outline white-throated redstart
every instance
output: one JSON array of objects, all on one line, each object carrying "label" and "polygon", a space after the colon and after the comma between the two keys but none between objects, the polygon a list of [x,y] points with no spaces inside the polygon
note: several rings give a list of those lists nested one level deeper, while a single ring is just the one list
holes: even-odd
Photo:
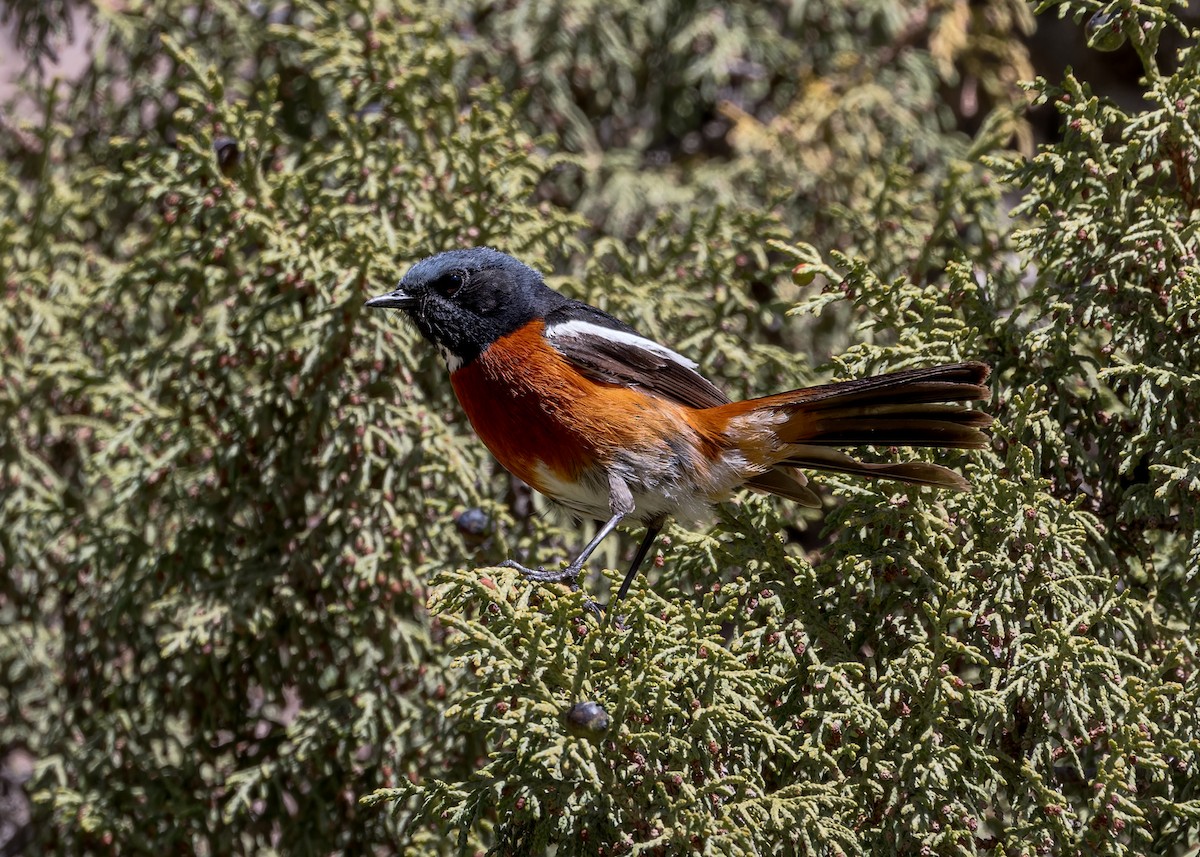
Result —
[{"label": "white-throated redstart", "polygon": [[960,404],[988,398],[989,366],[975,362],[953,363],[801,389],[734,403],[697,371],[697,364],[598,309],[551,290],[537,271],[494,249],[476,248],[444,252],[413,265],[393,292],[367,301],[366,307],[400,308],[444,357],[455,393],[477,435],[508,471],[576,514],[605,522],[575,560],[562,570],[529,569],[508,561],[532,580],[574,583],[591,553],[622,520],[644,523],[648,529],[616,597],[622,599],[668,516],[694,520],[742,486],[775,494],[815,508],[822,505],[798,467],[961,490],[970,487],[962,476],[944,467],[926,462],[867,463],[830,447],[867,445],[957,448],[984,448],[991,416]]}]

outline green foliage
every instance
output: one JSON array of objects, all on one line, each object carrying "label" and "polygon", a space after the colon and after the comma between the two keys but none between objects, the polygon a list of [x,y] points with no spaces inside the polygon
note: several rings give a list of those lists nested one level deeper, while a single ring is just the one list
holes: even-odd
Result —
[{"label": "green foliage", "polygon": [[[1196,268],[1200,50],[1162,51],[1162,34],[1184,30],[1169,3],[1042,3],[1091,27],[1092,44],[1125,38],[1145,65],[1145,107],[1119,107],[1073,75],[1031,83],[1032,101],[1058,111],[1064,138],[1027,155],[1028,8],[1016,3],[461,4],[436,13],[416,2],[378,8],[365,1],[243,10],[233,5],[137,4],[96,12],[102,48],[74,86],[29,82],[38,120],[0,136],[0,263],[7,304],[0,325],[0,763],[17,747],[33,755],[31,848],[50,853],[839,854],[1186,854],[1200,840],[1198,648],[1200,637],[1200,295]],[[996,367],[992,451],[937,456],[968,474],[977,489],[959,496],[826,474],[812,480],[828,499],[824,514],[749,495],[721,508],[708,531],[674,527],[626,602],[597,622],[578,591],[530,586],[496,563],[507,556],[547,565],[577,549],[582,534],[492,465],[457,410],[442,365],[407,326],[359,311],[416,257],[474,243],[500,246],[547,272],[552,283],[694,356],[727,391],[742,396],[939,360],[986,359]],[[29,51],[45,48],[53,21],[19,9]],[[610,540],[603,564],[618,568],[632,545]],[[618,580],[609,570],[585,582],[595,596]]]},{"label": "green foliage", "polygon": [[[424,814],[447,814],[453,823],[467,827],[498,802],[505,817],[496,830],[496,846],[502,853],[530,853],[551,839],[566,853],[591,854],[599,848],[661,847],[673,852],[700,847],[716,853],[752,853],[764,839],[852,844],[854,833],[827,818],[832,809],[852,810],[852,802],[795,776],[797,764],[833,767],[833,758],[815,748],[795,748],[781,725],[761,716],[762,707],[778,703],[781,670],[796,667],[792,648],[777,644],[783,605],[751,580],[740,580],[692,603],[679,603],[646,591],[630,602],[628,612],[598,628],[581,619],[565,623],[562,618],[583,611],[580,593],[565,599],[534,594],[508,570],[494,579],[467,571],[445,576],[446,587],[435,607],[455,630],[460,664],[479,680],[446,714],[474,722],[486,744],[495,748],[488,763],[454,790],[405,788],[377,794],[374,800],[422,793]],[[595,697],[605,705],[620,739],[588,741],[574,737],[561,725],[565,700]],[[461,618],[480,608],[478,620]]]},{"label": "green foliage", "polygon": [[[71,851],[122,841],[124,849],[155,851],[175,845],[225,854],[271,840],[288,852],[379,840],[382,815],[355,810],[353,780],[368,770],[387,779],[420,769],[425,746],[445,741],[438,703],[447,683],[423,608],[427,578],[463,545],[452,527],[430,528],[471,495],[483,454],[429,410],[448,406],[445,388],[413,347],[413,334],[359,320],[361,301],[395,276],[397,260],[445,243],[499,240],[533,258],[569,247],[576,222],[525,203],[543,169],[504,104],[464,110],[444,82],[454,57],[437,22],[376,21],[369,39],[363,24],[312,7],[299,25],[277,24],[262,31],[262,49],[302,60],[324,127],[302,140],[285,132],[276,74],[250,100],[226,102],[221,93],[238,87],[173,35],[162,39],[175,71],[161,86],[175,95],[173,146],[142,137],[79,149],[64,126],[41,133],[47,180],[29,190],[7,175],[4,244],[11,307],[4,317],[4,531],[0,538],[6,569],[4,658],[9,688],[4,742],[25,742],[44,767],[35,791],[48,841]],[[213,136],[234,133],[244,154],[226,177],[213,154]],[[436,391],[432,398],[393,394],[395,381]],[[142,821],[147,800],[158,823]]]},{"label": "green foliage", "polygon": [[1195,152],[1200,121],[1200,51],[1190,46],[1180,53],[1177,73],[1156,79],[1145,93],[1151,108],[1133,116],[1093,95],[1085,85],[1069,75],[1061,87],[1042,86],[1042,98],[1060,110],[1067,128],[1064,146],[1013,168],[1013,176],[1031,191],[1016,213],[1028,215],[1032,224],[1014,237],[1044,276],[1025,306],[1056,322],[1027,336],[1027,353],[1038,365],[1059,367],[1088,390],[1070,398],[1072,413],[1060,416],[1070,430],[1064,454],[1072,459],[1059,478],[1089,485],[1092,505],[1124,534],[1121,550],[1149,561],[1156,549],[1149,537],[1157,529],[1167,537],[1157,549],[1187,549],[1177,536],[1198,531],[1196,491],[1200,483],[1200,440],[1195,423],[1200,364],[1196,333],[1198,303],[1196,253],[1198,232]]}]

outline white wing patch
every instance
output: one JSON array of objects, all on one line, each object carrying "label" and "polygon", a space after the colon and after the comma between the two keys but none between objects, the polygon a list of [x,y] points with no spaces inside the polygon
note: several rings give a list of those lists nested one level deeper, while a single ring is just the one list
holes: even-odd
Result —
[{"label": "white wing patch", "polygon": [[562,337],[587,336],[604,339],[646,351],[673,362],[689,370],[695,370],[699,367],[697,363],[666,347],[642,336],[576,319],[552,325],[546,328],[544,335],[549,339]]}]

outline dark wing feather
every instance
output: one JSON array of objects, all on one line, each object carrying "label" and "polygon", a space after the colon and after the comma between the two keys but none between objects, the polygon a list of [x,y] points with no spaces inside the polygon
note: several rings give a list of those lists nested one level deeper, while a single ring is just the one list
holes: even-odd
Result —
[{"label": "dark wing feather", "polygon": [[594,381],[631,386],[693,408],[715,407],[731,401],[722,391],[696,371],[692,361],[642,336],[627,325],[595,308],[578,302],[572,302],[545,316],[547,341],[582,373]]}]

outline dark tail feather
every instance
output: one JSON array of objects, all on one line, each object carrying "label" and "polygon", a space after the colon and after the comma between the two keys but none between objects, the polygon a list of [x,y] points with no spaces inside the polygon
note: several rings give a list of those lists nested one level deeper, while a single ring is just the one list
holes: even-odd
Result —
[{"label": "dark tail feather", "polygon": [[[779,465],[844,473],[876,479],[886,479],[958,490],[969,490],[969,484],[960,474],[941,466],[925,462],[867,463],[827,447],[870,445],[971,449],[987,447],[991,442],[983,430],[993,422],[991,416],[958,403],[989,399],[990,391],[985,384],[991,369],[983,363],[967,362],[911,370],[799,390],[759,399],[756,406],[781,411],[787,418],[775,431],[784,445]],[[754,486],[771,492],[772,486]]]},{"label": "dark tail feather", "polygon": [[782,397],[792,396],[816,410],[855,403],[894,403],[901,400],[911,404],[937,402],[986,400],[991,393],[985,385],[990,373],[990,366],[979,362],[963,362],[930,367],[925,367],[812,387],[778,395]]},{"label": "dark tail feather", "polygon": [[926,485],[961,491],[969,491],[971,486],[965,478],[949,468],[926,462],[880,463],[863,462],[837,450],[814,446],[796,445],[797,456],[787,460],[786,464],[803,468],[842,473],[876,479],[886,479],[920,485]]},{"label": "dark tail feather", "polygon": [[778,433],[783,442],[837,446],[870,445],[958,448],[981,448],[990,445],[989,437],[981,430],[992,424],[991,416],[963,405],[946,403],[986,400],[991,393],[984,384],[991,370],[982,363],[960,363],[905,371],[798,391],[794,399],[781,405],[791,415]]},{"label": "dark tail feather", "polygon": [[959,448],[963,449],[980,448],[989,445],[989,438],[980,430],[992,424],[991,416],[978,411],[969,411],[953,406],[942,406],[951,409],[944,413],[932,413],[933,405],[925,405],[918,409],[910,406],[891,412],[853,410],[849,412],[835,411],[828,416],[822,415],[813,424],[812,433],[805,438],[804,443],[841,446],[866,445]]},{"label": "dark tail feather", "polygon": [[810,508],[821,508],[821,499],[811,488],[807,487],[807,481],[803,474],[790,468],[775,467],[751,478],[745,483],[746,487],[783,497]]}]

